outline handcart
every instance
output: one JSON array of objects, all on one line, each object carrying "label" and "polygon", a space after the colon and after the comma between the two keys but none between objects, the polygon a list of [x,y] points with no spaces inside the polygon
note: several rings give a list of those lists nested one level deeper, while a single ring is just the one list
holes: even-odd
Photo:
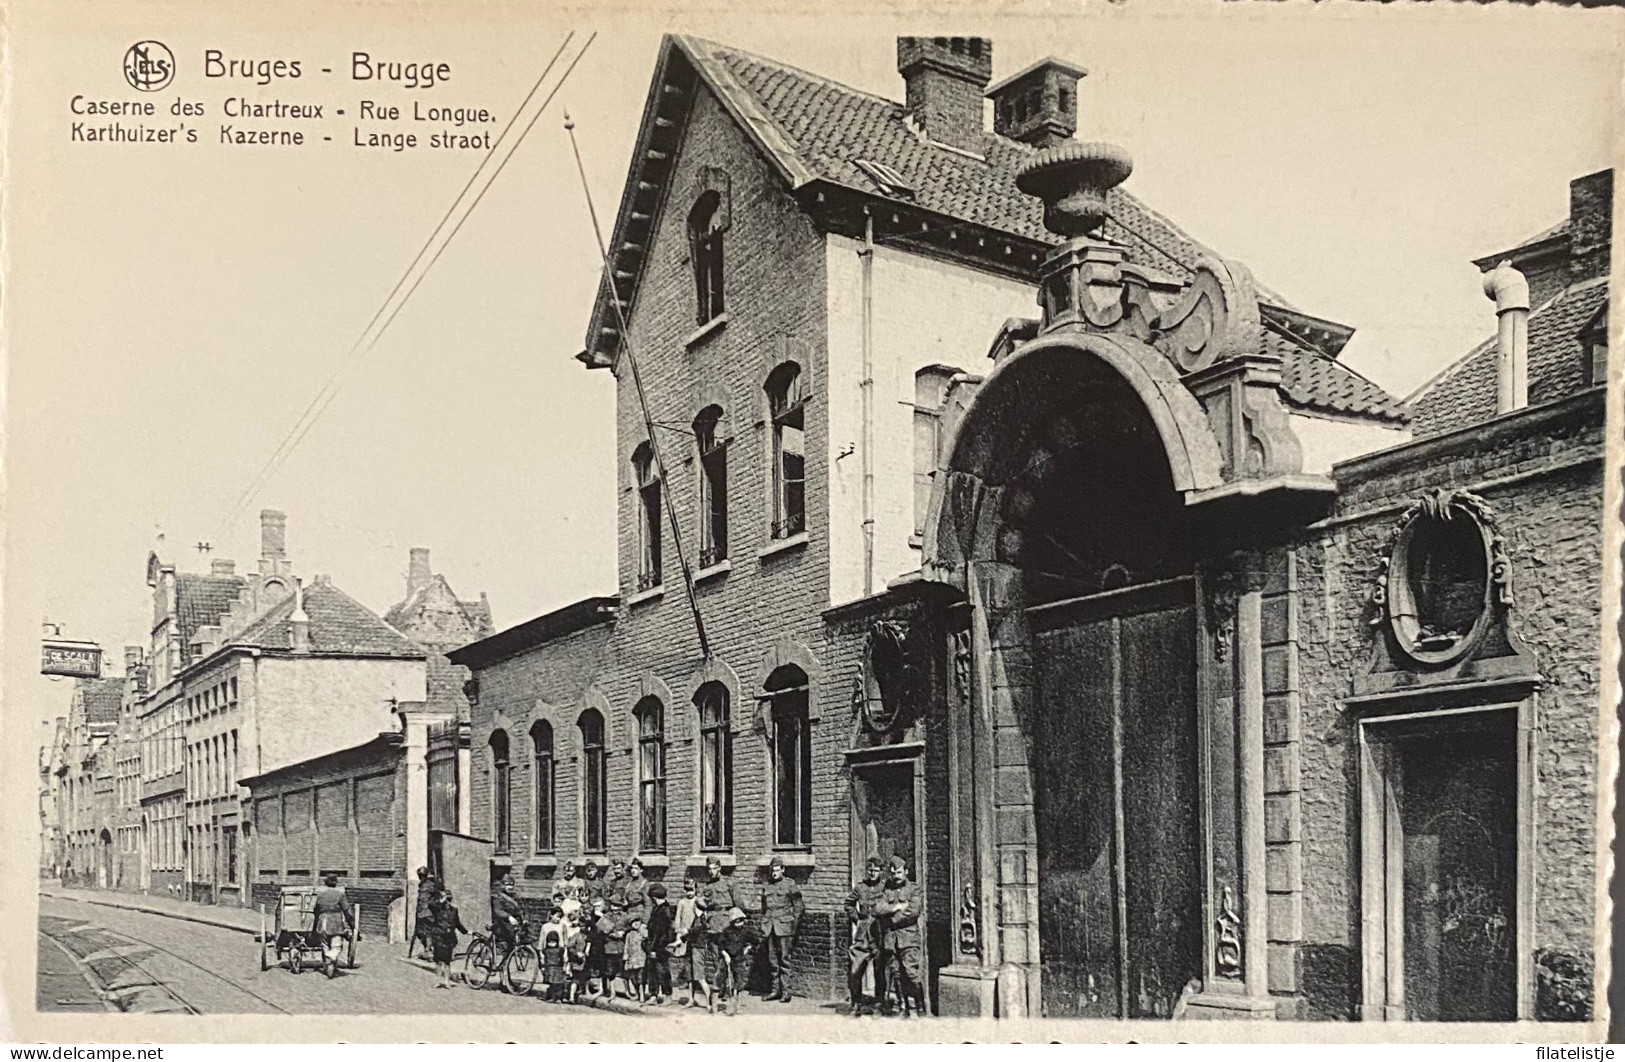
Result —
[{"label": "handcart", "polygon": [[[338,963],[327,956],[324,936],[315,926],[316,887],[312,886],[283,886],[276,906],[274,928],[267,925],[265,910],[261,908],[261,971],[268,970],[273,964],[284,965],[295,975],[305,968],[320,969],[330,978],[336,976]],[[359,919],[352,916],[346,928],[347,947],[344,963],[346,969],[355,969]]]}]

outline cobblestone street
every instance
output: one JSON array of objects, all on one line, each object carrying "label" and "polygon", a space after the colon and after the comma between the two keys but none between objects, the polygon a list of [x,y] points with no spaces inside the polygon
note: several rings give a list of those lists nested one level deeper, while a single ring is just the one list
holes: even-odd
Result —
[{"label": "cobblestone street", "polygon": [[[404,958],[405,946],[361,939],[357,967],[329,980],[316,971],[294,975],[282,966],[260,971],[258,934],[244,929],[258,920],[254,913],[161,900],[142,900],[147,905],[177,908],[173,914],[137,909],[117,894],[56,890],[41,894],[37,1002],[39,1011],[102,1011],[209,1014],[236,1013],[326,1014],[441,1013],[561,1016],[584,1008],[548,1003],[535,996],[516,997],[494,988],[475,991],[460,983],[449,990],[436,990],[432,964]],[[641,1007],[621,999],[613,1004],[593,1004],[594,1011],[618,1013],[629,1022],[672,1020],[725,1021],[685,1007]],[[834,1015],[836,1008],[803,999],[784,1006],[746,996],[741,1014]],[[203,920],[241,921],[243,929]]]}]

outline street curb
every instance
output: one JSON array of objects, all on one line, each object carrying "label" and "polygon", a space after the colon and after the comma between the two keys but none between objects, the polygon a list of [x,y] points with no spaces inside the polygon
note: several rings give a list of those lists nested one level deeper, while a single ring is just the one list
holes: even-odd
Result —
[{"label": "street curb", "polygon": [[141,912],[188,922],[226,929],[258,937],[261,931],[256,927],[245,927],[229,922],[135,904],[71,895],[59,892],[41,891],[40,895],[54,898],[124,910]]}]

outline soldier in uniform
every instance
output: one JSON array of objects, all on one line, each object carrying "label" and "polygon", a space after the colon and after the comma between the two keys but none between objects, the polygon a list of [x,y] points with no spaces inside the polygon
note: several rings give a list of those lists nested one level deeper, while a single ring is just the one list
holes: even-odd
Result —
[{"label": "soldier in uniform", "polygon": [[608,894],[607,884],[599,875],[599,869],[595,861],[589,859],[584,863],[581,890],[581,898],[586,907],[590,909],[596,900],[604,900],[607,904]]},{"label": "soldier in uniform", "polygon": [[732,880],[722,877],[720,859],[712,855],[706,859],[707,880],[700,885],[696,898],[696,909],[704,923],[706,979],[714,998],[722,963],[720,945],[721,935],[728,929],[730,922],[729,910],[741,908],[736,887]]},{"label": "soldier in uniform", "polygon": [[799,886],[785,875],[785,865],[781,857],[774,856],[769,865],[769,880],[763,887],[761,896],[762,928],[765,935],[768,959],[773,979],[772,989],[765,999],[787,1001],[791,1000],[789,958],[796,929],[804,909],[804,902]]},{"label": "soldier in uniform", "polygon": [[[875,909],[885,890],[883,862],[878,856],[870,856],[866,862],[864,878],[851,889],[846,900],[845,909],[851,925],[851,943],[849,953],[849,987],[853,1013],[857,1015],[872,1014],[883,976],[876,961],[880,944]],[[871,979],[876,990],[873,996],[864,991],[865,975]]]},{"label": "soldier in uniform", "polygon": [[625,890],[627,883],[625,862],[617,858],[612,861],[608,877],[606,882],[607,898],[613,901],[619,901],[624,908],[626,904]]},{"label": "soldier in uniform", "polygon": [[329,874],[324,877],[323,885],[316,890],[314,905],[314,927],[321,937],[326,960],[336,966],[342,946],[354,923],[354,916],[348,901],[346,890],[338,884],[337,875]]},{"label": "soldier in uniform", "polygon": [[884,974],[880,994],[886,1008],[892,1006],[888,991],[895,987],[903,1003],[903,1013],[906,1017],[912,1005],[916,1013],[924,1013],[922,938],[919,922],[923,912],[923,898],[919,885],[909,879],[906,862],[900,854],[890,857],[888,879],[874,910],[879,927],[881,968]]},{"label": "soldier in uniform", "polygon": [[650,911],[650,906],[647,893],[650,883],[644,876],[644,868],[640,858],[634,856],[628,864],[627,875],[623,882],[622,893],[624,904],[630,916],[647,921]]}]

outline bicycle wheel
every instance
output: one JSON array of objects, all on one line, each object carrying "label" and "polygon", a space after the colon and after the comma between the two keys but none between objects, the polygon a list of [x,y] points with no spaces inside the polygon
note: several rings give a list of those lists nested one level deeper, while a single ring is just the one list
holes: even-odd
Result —
[{"label": "bicycle wheel", "polygon": [[536,948],[528,944],[520,944],[515,947],[503,965],[503,985],[510,993],[522,995],[531,994],[539,975],[540,957]]},{"label": "bicycle wheel", "polygon": [[494,972],[493,966],[494,956],[490,942],[483,938],[476,938],[471,943],[465,956],[464,973],[465,982],[473,988],[482,988],[488,983]]}]

